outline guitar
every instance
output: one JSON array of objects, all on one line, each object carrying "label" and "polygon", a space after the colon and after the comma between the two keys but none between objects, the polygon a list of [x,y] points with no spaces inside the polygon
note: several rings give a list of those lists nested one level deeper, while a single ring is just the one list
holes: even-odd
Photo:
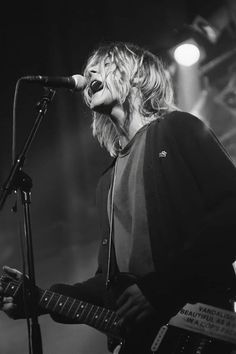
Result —
[{"label": "guitar", "polygon": [[[106,334],[118,349],[114,350],[116,354],[149,354],[153,353],[162,354],[236,354],[236,314],[232,312],[202,304],[188,304],[173,317],[170,320],[168,324],[161,327],[155,321],[149,321],[139,328],[135,329],[127,337],[124,329],[119,324],[120,317],[110,308],[104,308],[82,300],[68,296],[49,290],[44,290],[37,288],[38,297],[37,304],[41,310],[44,310],[52,314],[60,315],[67,319],[73,323],[81,323],[86,324]],[[22,282],[3,275],[0,279],[5,295],[17,298],[22,288]],[[206,328],[213,325],[215,320],[217,327],[217,331],[212,329],[206,331]],[[211,317],[207,318],[206,313],[212,313]],[[223,318],[228,318],[228,322],[223,323]],[[223,334],[223,330],[228,331],[228,335]],[[199,320],[194,322],[196,315]]]}]

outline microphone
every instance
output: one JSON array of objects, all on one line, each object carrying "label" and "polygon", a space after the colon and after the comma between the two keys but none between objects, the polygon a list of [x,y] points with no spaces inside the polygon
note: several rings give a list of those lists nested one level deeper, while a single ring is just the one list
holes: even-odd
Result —
[{"label": "microphone", "polygon": [[86,86],[87,82],[87,80],[84,76],[77,74],[76,75],[65,77],[57,77],[39,76],[41,75],[33,76],[26,76],[21,78],[21,80],[31,83],[38,83],[43,85],[44,86],[54,88],[64,88],[69,89],[75,91],[79,91],[83,90]]}]

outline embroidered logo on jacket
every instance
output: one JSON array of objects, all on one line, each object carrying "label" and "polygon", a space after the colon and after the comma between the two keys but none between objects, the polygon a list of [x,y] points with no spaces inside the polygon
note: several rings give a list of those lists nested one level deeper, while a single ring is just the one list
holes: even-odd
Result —
[{"label": "embroidered logo on jacket", "polygon": [[163,150],[163,151],[160,152],[159,155],[160,158],[165,158],[167,156],[167,152]]}]

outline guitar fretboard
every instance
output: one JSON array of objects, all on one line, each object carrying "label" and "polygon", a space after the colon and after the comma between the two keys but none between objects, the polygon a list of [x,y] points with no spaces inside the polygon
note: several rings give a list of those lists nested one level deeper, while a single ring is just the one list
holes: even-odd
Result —
[{"label": "guitar fretboard", "polygon": [[115,312],[111,310],[98,306],[82,301],[69,297],[47,290],[43,291],[40,288],[40,295],[39,306],[50,311],[64,316],[69,319],[78,321],[78,323],[83,323],[93,327],[103,332],[112,334],[117,335],[118,327],[118,322],[119,318]]}]

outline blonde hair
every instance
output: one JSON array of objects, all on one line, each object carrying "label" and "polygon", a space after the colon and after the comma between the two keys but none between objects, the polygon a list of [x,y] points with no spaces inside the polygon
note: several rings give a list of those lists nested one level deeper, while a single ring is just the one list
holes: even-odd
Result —
[{"label": "blonde hair", "polygon": [[[84,72],[84,76],[89,78],[89,69],[94,66],[99,64],[101,72],[104,72],[106,60],[113,64],[113,75],[106,75],[108,87],[113,85],[119,94],[119,99],[121,104],[125,104],[129,113],[132,109],[131,90],[134,86],[138,89],[140,100],[139,112],[143,117],[143,126],[153,120],[162,118],[164,114],[175,109],[173,90],[168,73],[160,59],[149,51],[132,44],[126,43],[113,43],[109,45],[102,46],[93,52],[87,62]],[[93,112],[93,120],[92,125],[93,135],[98,139],[99,143],[107,149],[112,156],[116,156],[119,148],[118,144],[119,140],[119,134],[114,124],[109,116],[97,112]],[[84,91],[84,100],[89,106],[89,86]],[[109,82],[108,76],[112,78],[112,82]],[[130,122],[126,122],[126,128]],[[119,75],[115,75],[118,71]]]}]

